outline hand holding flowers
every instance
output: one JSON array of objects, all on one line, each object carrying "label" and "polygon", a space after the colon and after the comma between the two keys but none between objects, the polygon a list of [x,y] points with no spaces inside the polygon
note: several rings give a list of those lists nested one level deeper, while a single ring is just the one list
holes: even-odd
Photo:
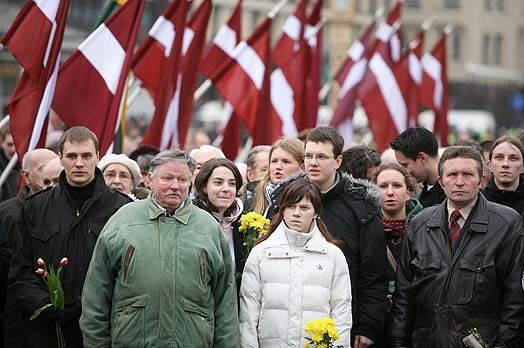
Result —
[{"label": "hand holding flowers", "polygon": [[327,316],[326,318],[318,319],[309,321],[304,328],[305,332],[309,334],[311,338],[306,338],[309,342],[305,342],[305,348],[339,348],[343,347],[339,345],[335,346],[333,343],[339,339],[339,334],[335,327],[335,321]]},{"label": "hand holding flowers", "polygon": [[269,230],[270,220],[265,218],[261,215],[257,213],[253,212],[248,213],[243,215],[240,219],[241,225],[238,231],[244,235],[243,252],[243,256],[246,260],[248,256],[252,248],[253,248],[255,239],[266,234]]},{"label": "hand holding flowers", "polygon": [[[61,270],[68,264],[68,259],[65,257],[61,259],[58,269],[56,272],[52,264],[47,268],[44,260],[40,257],[37,261],[39,267],[36,271],[37,274],[41,275],[49,291],[51,303],[49,303],[36,310],[30,318],[30,321],[39,316],[42,312],[50,307],[53,307],[57,310],[63,310],[65,301],[64,294],[60,279]],[[61,348],[65,347],[65,341],[59,324],[56,321],[55,324],[58,342],[58,347]]]}]

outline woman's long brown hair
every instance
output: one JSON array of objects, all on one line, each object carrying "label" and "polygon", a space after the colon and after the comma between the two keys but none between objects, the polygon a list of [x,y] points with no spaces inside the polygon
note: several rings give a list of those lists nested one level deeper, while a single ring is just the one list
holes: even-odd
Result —
[{"label": "woman's long brown hair", "polygon": [[[321,190],[307,179],[303,178],[294,181],[287,186],[284,191],[280,202],[278,214],[273,219],[271,223],[269,232],[255,241],[256,245],[268,238],[273,233],[283,220],[284,216],[284,210],[290,206],[299,202],[304,198],[311,202],[316,213],[320,215],[322,206],[321,203]],[[327,228],[319,216],[316,220],[317,225],[320,231],[327,241],[338,246],[339,246],[343,243],[336,239],[328,232]]]}]

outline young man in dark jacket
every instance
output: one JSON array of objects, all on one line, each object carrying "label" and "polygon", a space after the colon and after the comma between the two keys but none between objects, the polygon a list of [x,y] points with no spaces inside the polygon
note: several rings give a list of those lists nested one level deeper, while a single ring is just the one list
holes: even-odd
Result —
[{"label": "young man in dark jacket", "polygon": [[446,197],[438,181],[438,164],[439,160],[438,151],[438,143],[434,134],[424,127],[417,127],[413,128],[409,128],[403,132],[389,144],[394,151],[396,158],[399,164],[406,168],[416,182],[424,184],[422,190],[418,198],[423,207],[427,207],[442,203]]},{"label": "young man in dark jacket", "polygon": [[385,239],[379,212],[380,193],[375,185],[369,182],[356,180],[337,172],[342,160],[343,138],[330,127],[317,127],[307,135],[305,149],[305,167],[308,178],[319,186],[323,194],[322,203],[323,207],[321,217],[332,235],[345,243],[341,248],[345,255],[349,267],[351,279],[353,325],[352,330],[352,346],[357,348],[378,347],[374,343],[381,339],[387,305],[387,289],[388,281],[386,276],[387,264]]},{"label": "young man in dark jacket", "polygon": [[454,146],[446,149],[439,162],[439,180],[448,198],[442,204],[422,210],[410,223],[402,248],[398,263],[396,291],[393,297],[392,320],[390,334],[391,348],[408,347],[416,348],[429,347],[456,348],[463,347],[463,340],[474,327],[491,347],[524,347],[524,294],[522,280],[524,268],[524,228],[521,216],[512,209],[486,200],[479,192],[483,178],[482,158],[479,152],[471,147]]},{"label": "young man in dark jacket", "polygon": [[493,144],[489,152],[489,168],[493,175],[486,186],[482,191],[485,197],[490,201],[511,207],[523,216],[524,214],[524,181],[521,177],[524,172],[524,147],[518,138],[505,135],[497,139]]},{"label": "young man in dark jacket", "polygon": [[[19,310],[19,329],[26,341],[18,342],[16,346],[57,348],[55,322],[58,322],[64,335],[67,347],[83,347],[82,336],[78,323],[81,312],[80,298],[85,277],[96,241],[102,228],[111,215],[123,205],[130,202],[130,198],[107,187],[100,171],[96,166],[99,158],[97,137],[86,127],[73,127],[65,132],[60,141],[60,157],[64,170],[60,176],[59,185],[49,190],[42,191],[28,198],[24,204],[17,224],[22,240],[22,247],[16,251],[11,264],[8,281],[8,301],[14,301]],[[55,270],[63,257],[68,257],[69,264],[62,270],[61,281],[65,297],[65,310],[57,310],[52,307],[45,310],[34,320],[29,320],[34,311],[51,302],[49,292],[41,276],[35,272],[39,266],[36,259],[41,258],[49,265],[54,265]],[[7,340],[10,333],[6,332]]]}]

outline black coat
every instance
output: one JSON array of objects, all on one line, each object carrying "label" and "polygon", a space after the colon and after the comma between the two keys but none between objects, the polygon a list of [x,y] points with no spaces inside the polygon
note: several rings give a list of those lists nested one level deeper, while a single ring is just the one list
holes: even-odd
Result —
[{"label": "black coat", "polygon": [[[7,286],[6,286],[10,263],[12,257],[14,252],[21,244],[21,238],[18,232],[16,225],[22,206],[23,201],[29,196],[29,188],[25,185],[20,191],[16,197],[7,200],[0,203],[0,348],[4,347],[4,316],[6,295]],[[5,316],[8,318],[12,316],[12,311],[9,311]],[[5,323],[5,325],[13,324],[13,321]],[[8,326],[6,330],[12,330]]]},{"label": "black coat", "polygon": [[[20,171],[18,161],[11,171],[3,185],[0,188],[0,202],[16,197],[18,192],[18,185],[19,173]],[[0,173],[2,173],[8,164],[10,160],[8,160],[3,150],[0,148]]]},{"label": "black coat", "polygon": [[386,243],[381,220],[379,207],[380,193],[376,185],[364,180],[356,179],[344,174],[335,186],[323,195],[321,217],[330,232],[335,238],[345,242],[341,248],[347,260],[351,278],[353,324],[352,335],[361,335],[377,341],[383,333],[386,309],[388,304],[386,296],[388,287],[387,270]]},{"label": "black coat", "polygon": [[486,187],[481,191],[487,200],[507,206],[512,208],[524,217],[524,180],[520,180],[519,185],[515,191],[502,190],[497,187],[493,178],[491,178]]},{"label": "black coat", "polygon": [[418,199],[424,208],[432,206],[439,204],[445,200],[446,196],[443,190],[438,181],[436,181],[432,188],[428,190],[428,183],[424,182],[423,188],[420,194]]},{"label": "black coat", "polygon": [[34,194],[24,202],[18,224],[23,243],[22,247],[16,251],[11,264],[8,281],[8,301],[14,301],[20,310],[19,331],[23,332],[29,347],[56,347],[55,321],[52,316],[54,311],[46,310],[37,318],[31,321],[27,320],[35,310],[50,302],[48,290],[40,276],[35,273],[38,258],[43,258],[48,265],[52,263],[56,269],[62,257],[68,257],[69,263],[62,271],[61,280],[65,296],[65,311],[61,313],[68,317],[60,317],[61,325],[68,347],[82,347],[82,336],[78,324],[78,320],[81,313],[80,300],[84,281],[96,241],[105,223],[121,206],[131,201],[129,197],[107,187],[98,167],[95,172],[95,180],[93,192],[90,198],[79,211],[66,186],[65,171],[60,174],[60,183],[57,187]]},{"label": "black coat", "polygon": [[514,210],[488,201],[480,194],[477,202],[464,225],[453,253],[449,242],[447,201],[437,206],[425,209],[416,216],[409,225],[399,258],[396,287],[393,301],[390,340],[392,347],[434,348],[454,348],[463,347],[462,339],[468,335],[468,330],[476,328],[491,347],[524,347],[524,293],[522,285],[524,262],[524,228],[521,217]]}]

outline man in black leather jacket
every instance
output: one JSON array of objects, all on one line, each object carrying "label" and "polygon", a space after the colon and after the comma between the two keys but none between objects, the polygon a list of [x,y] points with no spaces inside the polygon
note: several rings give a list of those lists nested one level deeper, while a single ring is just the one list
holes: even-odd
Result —
[{"label": "man in black leather jacket", "polygon": [[462,340],[469,335],[469,330],[476,328],[490,347],[524,347],[524,293],[522,281],[524,266],[524,229],[521,216],[512,209],[486,200],[479,192],[482,181],[482,161],[479,152],[469,147],[451,147],[444,152],[439,163],[439,180],[447,198],[442,204],[425,209],[412,220],[400,254],[397,275],[397,288],[393,298],[392,317],[390,336],[392,347],[435,348],[447,348],[464,347]]},{"label": "man in black leather jacket", "polygon": [[[72,127],[64,133],[60,141],[60,158],[64,169],[61,173],[58,186],[32,195],[24,203],[17,224],[23,245],[16,251],[12,261],[8,279],[8,301],[13,301],[19,310],[18,329],[25,342],[10,342],[10,333],[6,331],[6,346],[57,348],[55,321],[60,324],[67,347],[76,348],[83,348],[82,337],[78,322],[81,312],[80,298],[84,281],[94,247],[100,232],[107,221],[120,207],[131,201],[129,197],[107,187],[101,172],[96,166],[98,159],[98,142],[94,133],[84,127]],[[48,264],[58,268],[58,264],[63,257],[67,257],[70,261],[61,273],[61,283],[64,291],[65,301],[64,310],[57,310],[53,307],[45,310],[34,320],[28,320],[34,311],[50,302],[49,292],[41,276],[35,273],[38,267],[37,259],[41,258]]]}]

